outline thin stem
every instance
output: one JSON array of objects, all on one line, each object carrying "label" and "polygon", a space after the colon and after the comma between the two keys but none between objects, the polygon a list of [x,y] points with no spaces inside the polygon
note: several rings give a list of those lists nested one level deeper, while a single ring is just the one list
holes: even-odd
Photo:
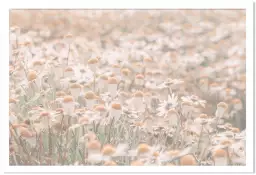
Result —
[{"label": "thin stem", "polygon": [[69,64],[69,60],[70,48],[70,44],[68,45],[68,49],[67,62],[67,67]]},{"label": "thin stem", "polygon": [[62,153],[62,145],[63,139],[62,132],[63,126],[64,114],[62,114],[62,117],[60,129],[60,143],[61,151],[59,151],[59,160],[60,158],[63,165],[64,163]]},{"label": "thin stem", "polygon": [[93,88],[93,89],[96,94],[96,74],[94,73]]},{"label": "thin stem", "polygon": [[[51,130],[48,122],[48,137],[49,141],[48,142],[49,146],[48,144],[49,148],[49,157],[52,157],[52,142],[51,133],[52,135]],[[51,162],[50,160],[50,164],[51,166]]]},{"label": "thin stem", "polygon": [[105,144],[107,140],[108,144],[110,142],[111,130],[112,126],[114,122],[114,117],[113,117],[110,124],[108,132],[108,136],[106,138],[108,139],[105,140]]},{"label": "thin stem", "polygon": [[[14,137],[14,141],[17,142],[15,143],[22,146],[23,150],[28,156],[28,160],[30,161],[30,156],[20,136],[18,140],[14,135],[13,139]],[[14,130],[16,136],[18,136],[18,135],[17,131],[16,131],[11,123],[10,124],[11,126]]]}]

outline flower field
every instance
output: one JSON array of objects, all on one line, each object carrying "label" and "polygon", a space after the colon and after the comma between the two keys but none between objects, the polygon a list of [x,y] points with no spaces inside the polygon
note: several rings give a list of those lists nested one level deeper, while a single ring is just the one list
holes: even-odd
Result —
[{"label": "flower field", "polygon": [[21,165],[61,165],[84,166],[96,165],[101,166],[223,166],[246,165],[246,152],[245,148],[246,134],[246,85],[245,10],[240,10],[10,10],[10,49],[9,72],[9,164],[14,166]]}]

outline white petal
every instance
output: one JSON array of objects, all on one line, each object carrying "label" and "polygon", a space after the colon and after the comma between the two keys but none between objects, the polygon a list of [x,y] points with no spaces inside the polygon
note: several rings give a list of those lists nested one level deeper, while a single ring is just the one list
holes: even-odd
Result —
[{"label": "white petal", "polygon": [[88,161],[93,162],[98,162],[102,161],[103,158],[101,154],[89,154],[88,157]]},{"label": "white petal", "polygon": [[128,156],[129,157],[133,157],[137,156],[137,150],[129,150],[128,153],[127,157]]}]

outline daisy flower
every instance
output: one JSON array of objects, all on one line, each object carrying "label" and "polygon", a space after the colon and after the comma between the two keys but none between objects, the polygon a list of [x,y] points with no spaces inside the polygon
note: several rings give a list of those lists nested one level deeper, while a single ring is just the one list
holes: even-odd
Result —
[{"label": "daisy flower", "polygon": [[166,102],[164,99],[164,102],[160,103],[158,109],[157,107],[157,111],[159,111],[157,115],[160,116],[162,116],[166,114],[169,110],[170,109],[175,108],[178,104],[178,97],[174,94],[170,94],[172,95],[168,95],[168,99]]},{"label": "daisy flower", "polygon": [[215,166],[227,166],[228,164],[228,152],[226,150],[222,149],[218,149],[214,150],[213,154],[214,162]]},{"label": "daisy flower", "polygon": [[180,79],[172,79],[168,78],[168,79],[165,83],[165,85],[169,87],[171,91],[172,90],[176,90],[180,85],[184,83],[184,81]]},{"label": "daisy flower", "polygon": [[197,165],[197,162],[194,156],[187,154],[189,155],[186,155],[180,158],[180,165],[183,166],[193,166]]},{"label": "daisy flower", "polygon": [[181,97],[181,100],[184,102],[188,102],[195,105],[196,106],[200,106],[204,108],[205,108],[206,101],[205,100],[201,100],[198,96],[192,95],[190,96],[185,96]]}]

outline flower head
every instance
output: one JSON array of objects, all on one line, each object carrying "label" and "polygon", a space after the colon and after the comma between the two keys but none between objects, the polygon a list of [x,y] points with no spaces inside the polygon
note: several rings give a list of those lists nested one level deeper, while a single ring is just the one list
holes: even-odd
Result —
[{"label": "flower head", "polygon": [[72,67],[67,67],[66,69],[65,67],[64,74],[65,77],[70,77],[74,76],[74,71]]},{"label": "flower head", "polygon": [[97,58],[92,58],[88,60],[88,65],[92,72],[96,72],[97,68],[99,64],[99,59]]},{"label": "flower head", "polygon": [[122,113],[122,105],[119,103],[112,103],[111,106],[110,114],[112,118],[113,117],[118,120],[120,117]]},{"label": "flower head", "polygon": [[216,149],[213,154],[214,162],[215,162],[215,166],[224,166],[228,164],[228,154],[226,150],[222,149]]},{"label": "flower head", "polygon": [[144,83],[144,76],[141,74],[137,74],[135,77],[135,84],[142,86]]},{"label": "flower head", "polygon": [[93,140],[89,141],[87,145],[87,149],[90,151],[99,151],[101,147],[101,145],[99,141],[97,140]]},{"label": "flower head", "polygon": [[232,100],[232,102],[234,109],[238,111],[243,109],[243,106],[241,100],[237,98],[236,98]]},{"label": "flower head", "polygon": [[139,144],[137,148],[137,155],[140,156],[148,156],[151,152],[151,148],[148,144],[144,143],[143,144]]},{"label": "flower head", "polygon": [[224,113],[227,111],[228,107],[228,106],[225,102],[221,102],[217,104],[216,116],[219,117],[223,117]]},{"label": "flower head", "polygon": [[72,83],[69,87],[70,87],[70,91],[72,95],[73,96],[77,99],[80,94],[81,90],[81,85],[76,83]]},{"label": "flower head", "polygon": [[117,80],[115,77],[109,77],[108,82],[108,90],[112,98],[116,96],[117,92],[118,81]]},{"label": "flower head", "polygon": [[80,117],[78,121],[78,123],[82,125],[86,125],[89,124],[89,117],[87,116],[82,116],[84,117]]},{"label": "flower head", "polygon": [[196,161],[194,157],[195,156],[190,155],[186,155],[180,158],[180,165],[183,166],[193,166],[197,165]]},{"label": "flower head", "polygon": [[64,113],[65,113],[69,115],[70,115],[74,112],[75,108],[75,105],[74,100],[72,96],[66,96],[63,98],[63,102],[62,106],[63,104]]},{"label": "flower head", "polygon": [[102,149],[102,155],[105,156],[110,156],[114,154],[116,150],[115,149],[112,145],[108,144],[106,145],[104,145]]},{"label": "flower head", "polygon": [[106,161],[104,164],[104,166],[116,166],[118,164],[116,162],[112,161]]},{"label": "flower head", "polygon": [[68,33],[68,34],[64,36],[64,40],[69,44],[71,44],[73,39],[73,35],[70,33]]},{"label": "flower head", "polygon": [[152,66],[153,63],[154,65],[153,59],[149,57],[147,57],[143,59],[143,61],[146,67],[151,68]]},{"label": "flower head", "polygon": [[184,102],[188,102],[192,104],[197,107],[200,106],[204,108],[205,108],[206,101],[205,100],[201,100],[198,96],[192,95],[190,96],[185,96],[181,97],[181,100]]},{"label": "flower head", "polygon": [[178,104],[178,97],[174,94],[170,94],[172,95],[168,95],[168,100],[161,103],[160,103],[158,108],[156,109],[159,111],[157,115],[160,116],[162,116],[166,114],[169,110],[174,108],[175,109]]},{"label": "flower head", "polygon": [[132,161],[130,165],[133,166],[144,166],[144,163],[143,162],[139,160],[134,160],[136,161]]},{"label": "flower head", "polygon": [[32,81],[36,79],[37,78],[37,74],[36,71],[29,71],[27,77],[28,81]]}]

